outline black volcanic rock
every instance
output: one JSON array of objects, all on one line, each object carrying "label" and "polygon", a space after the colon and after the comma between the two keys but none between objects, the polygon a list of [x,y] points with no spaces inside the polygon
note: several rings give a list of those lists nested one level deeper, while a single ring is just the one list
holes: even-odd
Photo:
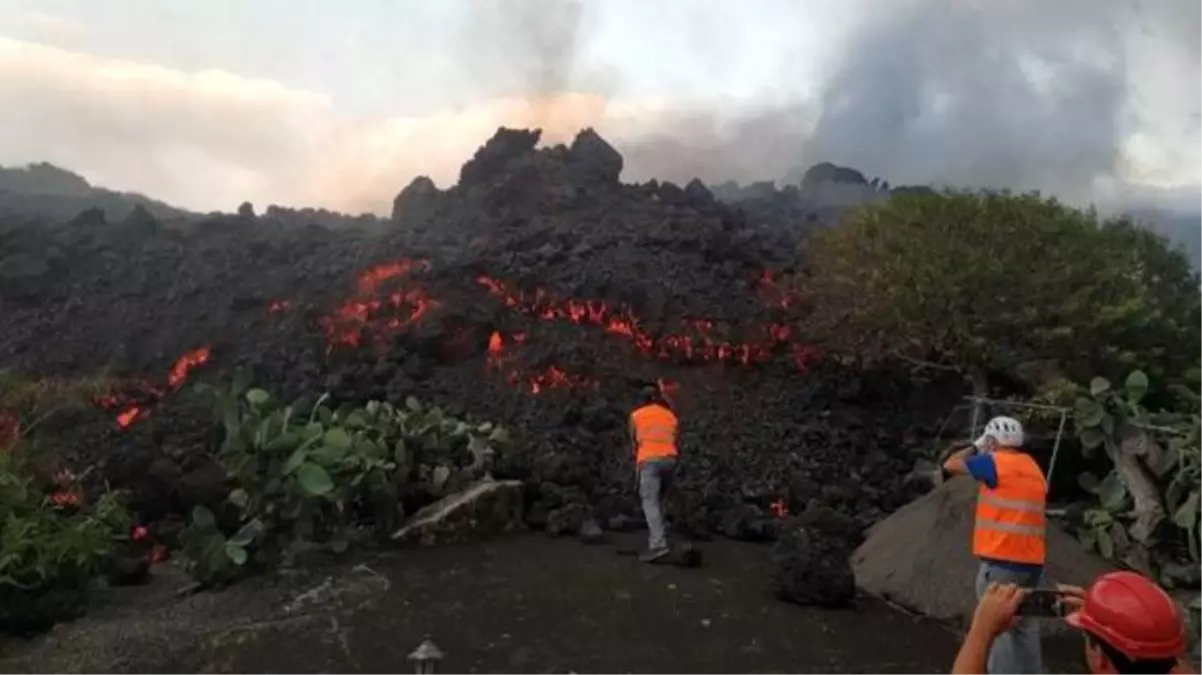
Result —
[{"label": "black volcanic rock", "polygon": [[[523,480],[530,524],[573,536],[590,517],[611,528],[642,523],[626,421],[629,403],[642,382],[672,381],[681,422],[682,471],[668,498],[672,522],[695,537],[721,531],[746,539],[774,539],[784,525],[767,507],[772,500],[817,497],[852,515],[890,511],[915,458],[912,448],[885,440],[944,416],[960,390],[920,389],[902,374],[857,372],[824,362],[798,367],[794,357],[805,345],[798,305],[787,301],[797,246],[827,212],[808,207],[804,191],[777,190],[736,206],[709,199],[700,183],[620,183],[621,157],[599,135],[585,131],[572,145],[537,149],[539,131],[500,129],[463,167],[458,184],[443,191],[419,178],[399,193],[389,225],[319,211],[269,208],[256,220],[224,215],[181,225],[132,227],[95,211],[68,224],[9,217],[0,229],[0,367],[37,376],[109,373],[171,393],[147,403],[148,415],[124,431],[105,409],[61,427],[45,424],[67,461],[139,496],[138,506],[158,518],[220,493],[220,477],[209,465],[212,411],[189,387],[163,386],[176,358],[207,345],[211,356],[189,379],[223,381],[240,365],[283,400],[313,400],[326,391],[335,403],[384,398],[400,403],[409,395],[509,427],[513,448],[495,459],[495,476]],[[416,488],[401,498],[410,513],[433,497]],[[784,325],[792,328],[788,340],[772,337]]]},{"label": "black volcanic rock", "polygon": [[591,128],[587,128],[578,134],[568,150],[568,159],[586,176],[603,182],[616,183],[623,168],[623,157]]},{"label": "black volcanic rock", "polygon": [[499,128],[492,138],[487,141],[461,169],[458,186],[466,188],[484,182],[504,172],[510,162],[532,152],[541,137],[541,130],[519,130],[504,128]]},{"label": "black volcanic rock", "polygon": [[423,176],[417,176],[394,199],[393,208],[391,216],[393,222],[398,224],[407,219],[411,221],[422,221],[430,217],[436,210],[441,192],[430,178]]}]

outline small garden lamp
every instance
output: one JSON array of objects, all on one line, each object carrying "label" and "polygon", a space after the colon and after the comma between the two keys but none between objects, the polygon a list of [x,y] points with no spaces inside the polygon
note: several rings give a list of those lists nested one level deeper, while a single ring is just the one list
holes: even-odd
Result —
[{"label": "small garden lamp", "polygon": [[426,636],[422,643],[408,656],[408,660],[415,662],[415,673],[422,674],[429,674],[436,673],[438,662],[442,660],[444,656],[443,652],[433,643],[429,636]]}]

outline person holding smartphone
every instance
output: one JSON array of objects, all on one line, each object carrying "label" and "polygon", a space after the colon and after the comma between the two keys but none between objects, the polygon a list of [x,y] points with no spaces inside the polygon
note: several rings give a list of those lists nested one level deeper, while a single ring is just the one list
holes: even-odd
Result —
[{"label": "person holding smartphone", "polygon": [[1020,617],[1064,616],[1064,621],[1084,634],[1084,659],[1090,673],[1165,673],[1180,674],[1194,672],[1186,662],[1186,622],[1177,605],[1169,595],[1147,577],[1130,571],[1119,571],[1100,576],[1088,589],[1062,585],[1054,589],[1025,589],[1013,584],[991,583],[974,612],[972,624],[961,646],[952,669],[952,674],[985,673],[987,656],[994,641]]},{"label": "person holding smartphone", "polygon": [[[1042,469],[1022,448],[1025,440],[1022,425],[1011,417],[995,417],[988,422],[983,435],[970,446],[951,455],[942,466],[951,475],[971,475],[979,484],[972,548],[973,553],[980,561],[976,585],[977,597],[982,598],[991,583],[1003,583],[1025,588],[1036,588],[1042,582],[1046,553],[1046,505],[1047,483]],[[988,672],[1025,674],[1042,673],[1042,654],[1038,622],[1024,618],[1014,622],[992,642],[988,659]]]}]

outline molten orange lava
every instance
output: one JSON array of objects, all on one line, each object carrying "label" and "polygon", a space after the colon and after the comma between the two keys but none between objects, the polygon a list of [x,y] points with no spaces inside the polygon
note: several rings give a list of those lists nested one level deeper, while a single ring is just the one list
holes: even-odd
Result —
[{"label": "molten orange lava", "polygon": [[503,338],[499,332],[495,331],[490,335],[487,350],[490,357],[499,357],[503,351],[504,347],[504,342]]},{"label": "molten orange lava", "polygon": [[327,352],[340,345],[353,348],[361,345],[365,333],[370,331],[375,337],[378,345],[383,345],[386,339],[426,316],[438,303],[430,298],[423,289],[394,290],[385,294],[381,288],[387,281],[405,277],[415,270],[423,271],[429,267],[425,260],[400,260],[379,265],[365,271],[358,278],[356,295],[318,321],[327,338]]},{"label": "molten orange lava", "polygon": [[[482,275],[477,278],[477,283],[508,307],[516,309],[544,321],[562,320],[577,324],[586,324],[601,327],[608,333],[630,341],[643,354],[666,360],[694,362],[729,362],[743,365],[771,360],[775,345],[787,342],[790,332],[784,324],[770,324],[763,340],[755,343],[742,343],[714,339],[709,334],[715,324],[709,319],[696,319],[691,322],[692,334],[654,336],[640,328],[638,317],[628,307],[611,307],[604,302],[595,300],[559,299],[541,289],[530,294],[515,290],[495,278]],[[795,359],[799,367],[808,361]]]},{"label": "molten orange lava", "polygon": [[138,392],[134,394],[114,392],[98,397],[95,403],[106,410],[121,409],[115,418],[119,428],[125,429],[148,414],[148,404],[142,401],[147,398],[152,403],[164,397],[169,393],[178,389],[184,384],[192,370],[206,363],[210,359],[211,350],[208,345],[186,353],[175,361],[168,373],[165,387],[161,387],[148,382],[138,381],[127,383],[127,389]]},{"label": "molten orange lava", "polygon": [[168,385],[172,390],[177,389],[186,381],[188,373],[194,368],[207,362],[211,352],[209,347],[205,346],[185,354],[176,361],[168,375]]},{"label": "molten orange lava", "polygon": [[[571,389],[596,387],[598,382],[582,376],[571,374],[559,367],[552,365],[540,370],[527,372],[513,364],[513,360],[505,351],[506,339],[500,332],[494,331],[490,336],[487,346],[487,368],[501,371],[506,381],[523,388],[534,395],[550,389]],[[519,333],[511,336],[513,343],[521,345],[525,340],[525,335]]]},{"label": "molten orange lava", "polygon": [[[798,370],[804,370],[823,357],[821,351],[810,345],[792,341],[793,331],[786,323],[776,322],[762,327],[763,337],[751,342],[735,342],[713,337],[714,321],[705,317],[691,320],[685,333],[654,335],[641,327],[639,318],[629,307],[612,306],[600,300],[560,299],[540,288],[531,294],[519,291],[502,281],[482,274],[475,281],[506,306],[543,321],[562,321],[599,327],[606,333],[630,343],[638,353],[658,359],[692,363],[724,362],[734,364],[764,363],[787,348]],[[374,266],[359,274],[354,295],[318,321],[326,339],[327,353],[339,346],[360,347],[369,334],[377,347],[384,347],[388,338],[418,323],[440,305],[421,286],[396,287],[409,281],[412,274],[430,269],[427,260],[403,259]],[[527,334],[517,332],[506,335],[494,331],[487,342],[488,368],[500,371],[506,380],[535,394],[555,388],[597,387],[597,382],[552,365],[535,371],[518,368],[506,347],[525,343]],[[104,409],[119,410],[116,419],[119,427],[125,429],[149,414],[149,406],[183,384],[191,370],[207,362],[211,353],[206,346],[183,355],[169,371],[165,388],[145,382],[129,383],[136,394],[110,394],[96,400]],[[767,269],[757,280],[757,291],[772,307],[789,308],[795,304],[795,295]],[[275,299],[267,307],[268,314],[279,314],[294,306],[291,300]],[[15,433],[0,412],[0,445]],[[679,385],[661,380],[659,386],[667,397],[676,391]]]}]

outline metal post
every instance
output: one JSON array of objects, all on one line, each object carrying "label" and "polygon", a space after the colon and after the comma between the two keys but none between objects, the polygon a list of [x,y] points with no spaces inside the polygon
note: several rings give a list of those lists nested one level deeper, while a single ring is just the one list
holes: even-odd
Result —
[{"label": "metal post", "polygon": [[981,400],[973,397],[972,402],[972,406],[971,425],[969,437],[970,442],[977,438],[977,428],[979,421],[982,404]]},{"label": "metal post", "polygon": [[1052,478],[1057,457],[1067,417],[1067,410],[1061,410],[1061,415],[1057,435],[1054,444],[1052,455],[1049,464],[1048,471],[1046,477],[1046,483],[1047,493],[1050,493],[1052,482]]}]

